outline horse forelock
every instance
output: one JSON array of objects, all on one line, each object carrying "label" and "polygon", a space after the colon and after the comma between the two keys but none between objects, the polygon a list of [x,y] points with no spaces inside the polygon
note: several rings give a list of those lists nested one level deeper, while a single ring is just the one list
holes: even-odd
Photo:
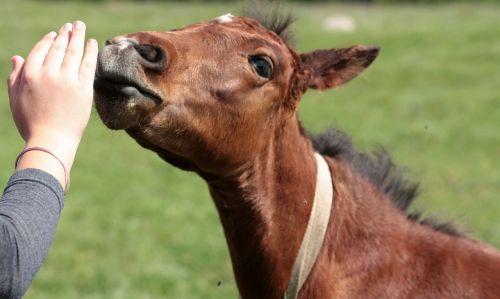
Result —
[{"label": "horse forelock", "polygon": [[263,27],[279,36],[288,46],[293,47],[294,45],[294,37],[290,27],[294,21],[294,17],[289,13],[280,8],[278,1],[248,1],[243,10],[243,16],[257,20]]}]

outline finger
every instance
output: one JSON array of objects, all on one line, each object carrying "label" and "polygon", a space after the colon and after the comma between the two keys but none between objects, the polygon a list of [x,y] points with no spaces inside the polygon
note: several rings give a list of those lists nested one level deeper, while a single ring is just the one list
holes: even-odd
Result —
[{"label": "finger", "polygon": [[94,39],[89,39],[87,42],[84,56],[82,62],[80,66],[79,75],[79,80],[85,82],[83,83],[88,83],[93,82],[94,78],[97,61],[98,49],[97,41]]},{"label": "finger", "polygon": [[19,79],[21,74],[22,68],[24,64],[24,59],[20,56],[15,55],[11,59],[12,65],[12,69],[9,75],[8,80],[8,84],[9,90],[13,88],[16,83]]},{"label": "finger", "polygon": [[18,87],[20,83],[22,75],[23,75],[24,59],[20,56],[15,56],[11,57],[12,65],[12,70],[8,78],[8,87],[9,103],[12,110],[12,105],[15,100],[17,100],[16,94],[18,93]]},{"label": "finger", "polygon": [[64,57],[68,45],[69,33],[72,28],[72,23],[65,23],[60,29],[57,36],[49,50],[46,57],[44,62],[43,67],[50,71],[57,72],[60,70]]},{"label": "finger", "polygon": [[84,45],[85,29],[85,24],[80,21],[76,21],[73,25],[73,30],[72,30],[68,46],[66,50],[61,70],[67,71],[73,73],[77,76],[82,58]]},{"label": "finger", "polygon": [[25,64],[25,69],[31,71],[37,72],[42,66],[46,56],[48,52],[54,41],[54,38],[58,35],[54,32],[50,32],[43,37],[32,49],[27,58]]}]

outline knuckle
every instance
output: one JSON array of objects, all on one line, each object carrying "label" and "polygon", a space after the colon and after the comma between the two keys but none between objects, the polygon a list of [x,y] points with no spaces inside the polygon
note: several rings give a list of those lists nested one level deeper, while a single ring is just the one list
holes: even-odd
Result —
[{"label": "knuckle", "polygon": [[52,48],[54,51],[58,52],[62,52],[66,51],[66,46],[58,43],[56,44],[54,44]]},{"label": "knuckle", "polygon": [[65,75],[63,80],[65,85],[69,87],[72,87],[77,85],[78,81],[76,77],[72,74],[69,74]]},{"label": "knuckle", "polygon": [[75,55],[79,54],[79,50],[71,47],[68,47],[66,50],[66,55],[69,56],[77,56]]},{"label": "knuckle", "polygon": [[53,71],[45,71],[43,75],[43,81],[51,85],[56,85],[61,81],[59,77],[57,72]]},{"label": "knuckle", "polygon": [[83,61],[81,67],[81,72],[87,75],[87,73],[90,73],[93,68],[93,63],[89,61]]},{"label": "knuckle", "polygon": [[36,81],[36,77],[37,77],[32,71],[28,70],[24,73],[24,80],[25,80],[27,84],[31,84]]},{"label": "knuckle", "polygon": [[92,60],[89,59],[85,61],[84,64],[85,68],[90,69],[91,69],[95,66],[95,62]]},{"label": "knuckle", "polygon": [[71,68],[62,68],[59,74],[59,78],[58,80],[62,83],[60,84],[69,85],[73,85],[75,82],[75,78],[77,77],[75,73],[77,73]]}]

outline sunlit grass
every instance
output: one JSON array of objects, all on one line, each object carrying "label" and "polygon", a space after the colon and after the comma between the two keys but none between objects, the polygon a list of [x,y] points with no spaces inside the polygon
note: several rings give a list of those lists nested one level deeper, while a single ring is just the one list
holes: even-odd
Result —
[{"label": "sunlit grass", "polygon": [[[381,45],[381,55],[364,75],[338,90],[322,93],[311,91],[303,98],[300,113],[306,127],[315,132],[334,125],[350,133],[359,148],[370,150],[382,145],[388,149],[399,163],[409,168],[414,179],[421,181],[423,191],[417,207],[448,219],[456,219],[472,231],[473,236],[500,248],[500,100],[498,90],[500,82],[500,6],[466,4],[431,6],[381,6],[295,5],[290,6],[298,19],[294,26],[300,50],[344,46],[360,43]],[[237,294],[225,242],[218,218],[203,181],[193,174],[182,172],[165,164],[152,153],[142,149],[123,133],[107,131],[94,113],[82,144],[72,175],[72,185],[51,252],[25,298],[236,298]],[[15,53],[26,55],[33,44],[46,32],[54,30],[64,22],[79,19],[87,22],[89,35],[102,41],[117,34],[145,30],[163,30],[214,17],[239,8],[234,4],[209,4],[110,3],[102,4],[83,3],[3,1],[0,7],[0,73],[6,75],[10,66],[9,57]],[[11,119],[5,85],[0,85],[0,183],[4,185],[12,171],[13,161],[22,145]],[[357,30],[351,34],[331,33],[322,28],[322,19],[331,14],[348,14],[357,21]]]}]

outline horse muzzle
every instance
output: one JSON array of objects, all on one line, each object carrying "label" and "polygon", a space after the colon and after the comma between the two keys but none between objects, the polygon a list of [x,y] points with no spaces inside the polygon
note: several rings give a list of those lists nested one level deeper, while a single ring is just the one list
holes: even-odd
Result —
[{"label": "horse muzzle", "polygon": [[107,41],[105,47],[99,52],[94,83],[94,98],[97,110],[104,123],[111,129],[126,129],[138,124],[147,113],[163,102],[162,96],[148,83],[147,76],[150,72],[161,73],[166,67],[166,54],[160,47],[149,45],[141,45],[132,39],[119,37]]}]

